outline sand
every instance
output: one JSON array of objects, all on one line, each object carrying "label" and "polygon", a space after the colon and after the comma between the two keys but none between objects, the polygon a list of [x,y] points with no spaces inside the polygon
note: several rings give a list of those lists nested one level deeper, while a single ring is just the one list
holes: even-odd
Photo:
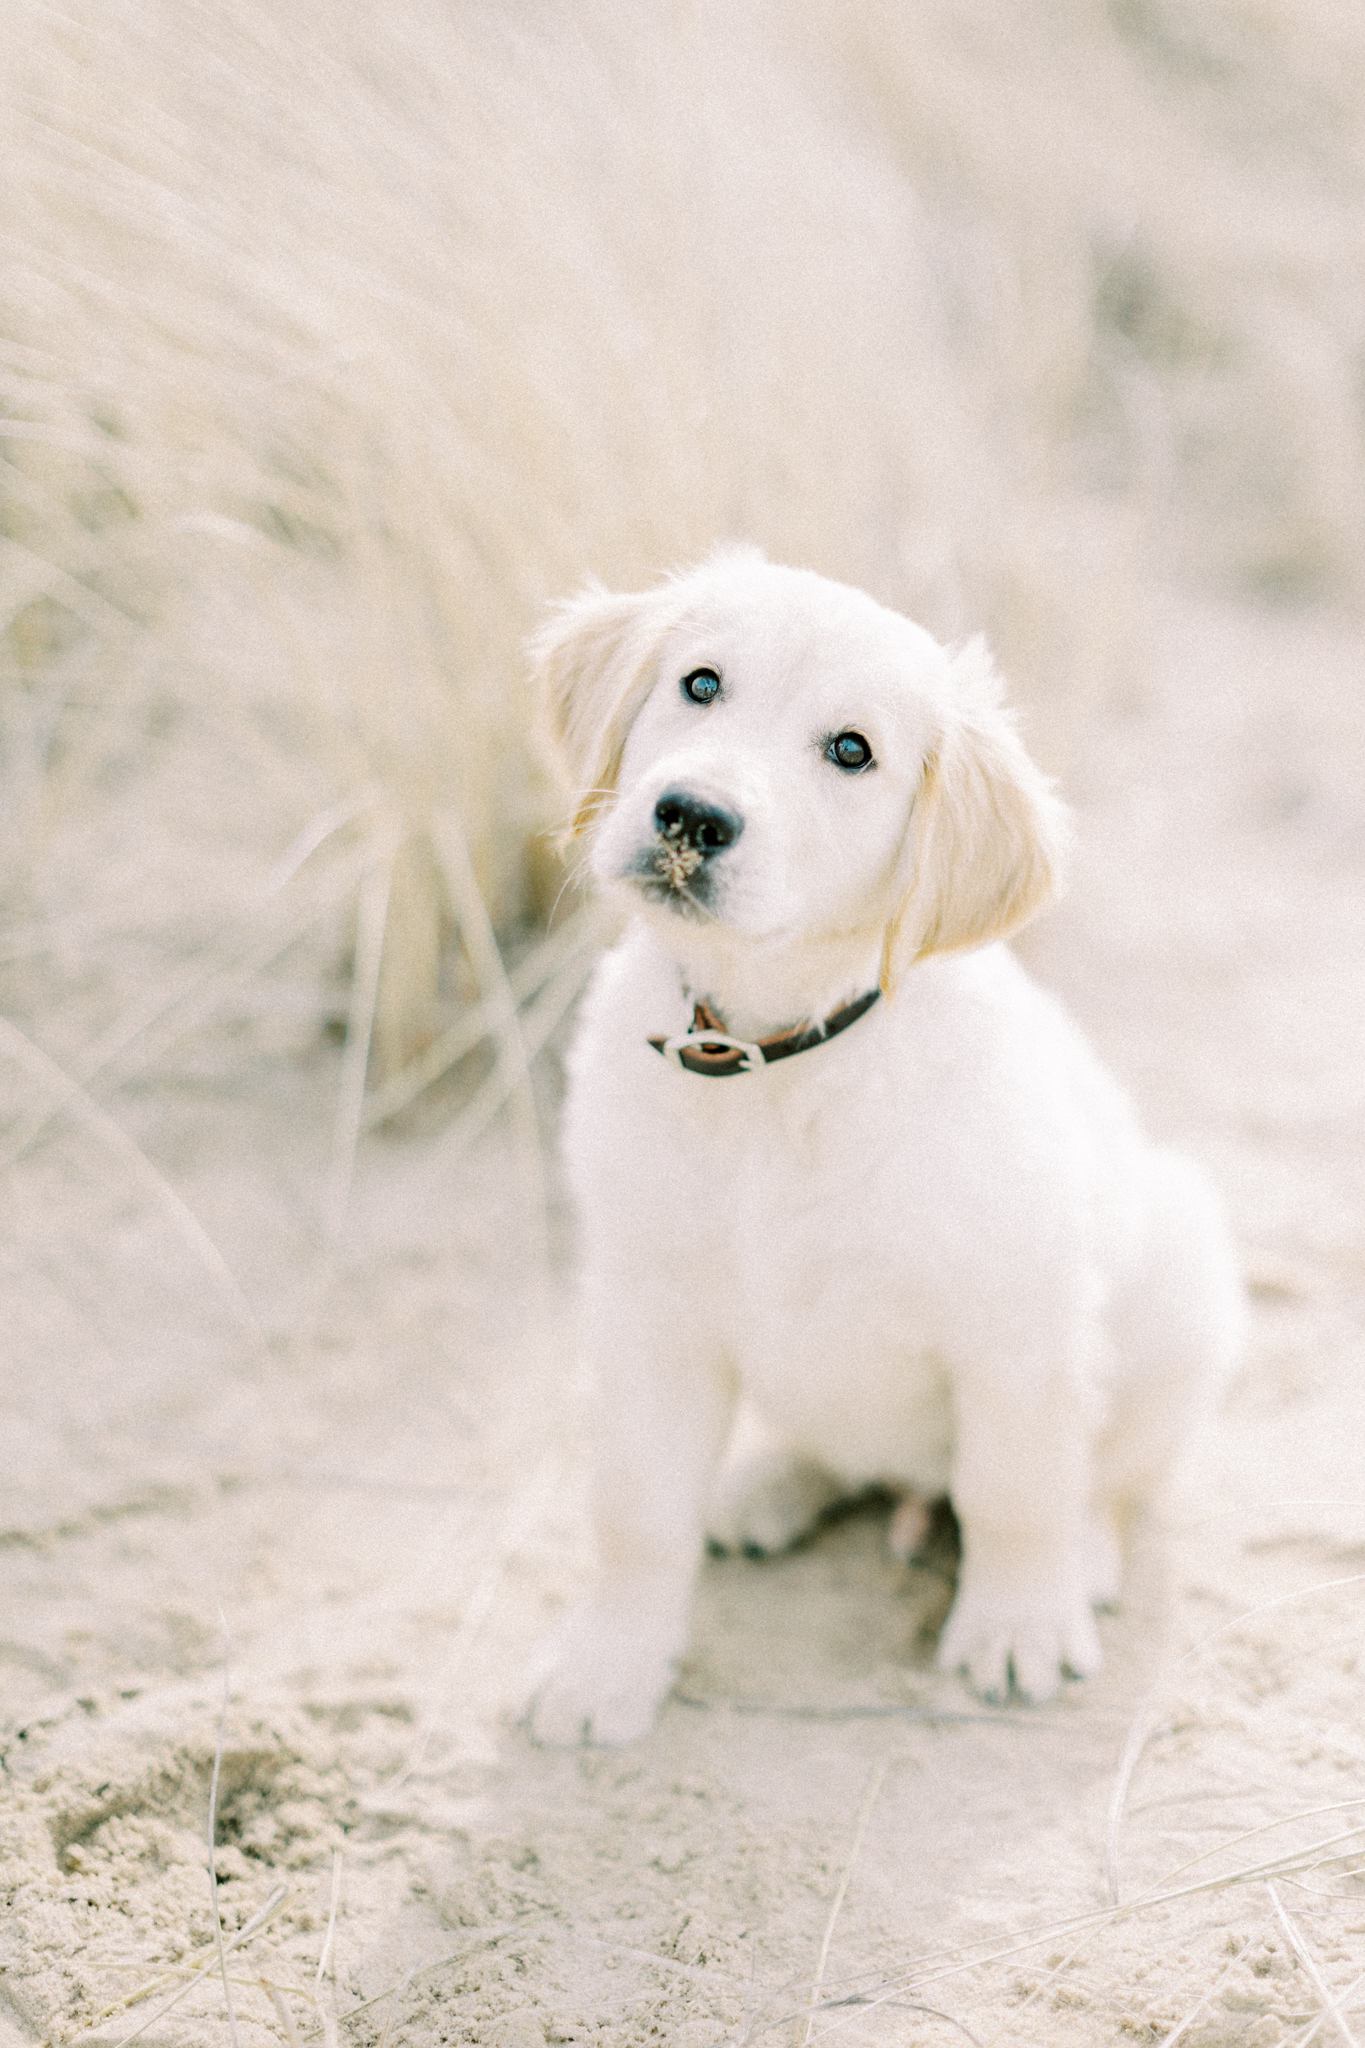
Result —
[{"label": "sand", "polygon": [[[232,2038],[209,1914],[207,1813],[228,1661],[215,1864],[227,1940],[280,1893],[265,1924],[228,1957],[237,2040],[707,2047],[712,2043],[1162,2042],[1248,2048],[1306,2039],[1327,1998],[1365,2013],[1365,1795],[1362,1295],[1365,1289],[1364,631],[1328,614],[1163,593],[1150,597],[1145,682],[1080,734],[1068,783],[1080,826],[1072,892],[1025,944],[1035,971],[1065,994],[1160,1132],[1202,1157],[1227,1193],[1252,1287],[1249,1351],[1224,1413],[1167,1513],[1138,1531],[1120,1613],[1104,1618],[1105,1671],[1044,1709],[988,1709],[931,1666],[933,1633],[951,1595],[951,1551],[904,1569],[884,1554],[885,1511],[868,1505],[786,1559],[707,1563],[691,1656],[655,1734],[627,1752],[538,1752],[516,1724],[542,1643],[583,1569],[582,1476],[591,1410],[573,1365],[567,1220],[551,1174],[548,1270],[539,1269],[525,1160],[500,1130],[459,1158],[432,1122],[364,1144],[343,1254],[329,1265],[318,1234],[338,1053],[249,1061],[210,1035],[176,1049],[109,1109],[220,1249],[246,1305],[116,1134],[69,1118],[7,1170],[4,1504],[0,1525],[0,2042],[214,2044]],[[5,1113],[31,1100],[34,1081],[5,1051]],[[1116,1826],[1109,1815],[1125,1744],[1134,1763]]]}]

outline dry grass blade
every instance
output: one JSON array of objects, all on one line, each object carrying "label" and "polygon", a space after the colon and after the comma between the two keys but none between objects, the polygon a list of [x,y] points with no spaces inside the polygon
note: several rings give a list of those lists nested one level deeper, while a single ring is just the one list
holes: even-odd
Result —
[{"label": "dry grass blade", "polygon": [[[1242,1832],[1188,1860],[1167,1875],[1163,1883],[1166,1888],[1187,1871],[1214,1856],[1224,1854],[1241,1843],[1268,1832],[1328,1813],[1351,1809],[1365,1803],[1359,1800],[1347,1800],[1290,1814]],[[1055,1980],[1111,1922],[1107,1917],[1083,1935],[1060,1964],[1049,1970],[1016,2010],[1014,2018],[1040,1996],[1046,1984]],[[1257,1937],[1253,1936],[1243,1947],[1211,1990],[1205,1994],[1178,2025],[1178,2029],[1158,2044],[1158,2048],[1169,2048],[1227,1980],[1227,1976]],[[1310,1859],[1309,1868],[1315,1868],[1322,1850],[1335,1847],[1341,1842],[1353,1839],[1365,1830],[1361,1828],[1312,1846],[1306,1853]]]},{"label": "dry grass blade", "polygon": [[[311,1993],[296,1984],[270,1973],[277,1968],[274,1962],[263,1969],[254,1965],[239,1972],[230,1971],[231,1982],[240,1988],[250,1990],[275,1988],[288,1991],[312,2004],[316,2002]],[[201,1973],[200,1966],[186,1962],[169,1967],[161,1972],[158,1978],[140,1987],[134,1998],[140,2000],[169,1983],[196,1977]],[[145,1966],[142,1962],[103,1960],[91,1966],[107,1972],[141,1973]],[[217,1964],[217,1948],[215,1943],[212,1964]]]},{"label": "dry grass blade", "polygon": [[279,1986],[264,1978],[258,1980],[260,1987],[268,1995],[283,2029],[289,2048],[301,2048],[300,2039]]},{"label": "dry grass blade", "polygon": [[889,1752],[873,1769],[860,1805],[850,1850],[831,1907],[824,1931],[815,1975],[810,1988],[809,2001],[811,2009],[803,2039],[803,2048],[808,2048],[813,2038],[814,2021],[825,1976],[834,1929],[842,1907],[873,1809],[885,1778],[891,1759]]},{"label": "dry grass blade", "polygon": [[[1299,2035],[1294,2043],[1292,2048],[1307,2048],[1329,2016],[1325,2009],[1318,2014]],[[1342,2010],[1349,2010],[1351,2001],[1365,1985],[1365,1973],[1355,1979],[1339,2002]]]},{"label": "dry grass blade", "polygon": [[317,1967],[315,1982],[320,1988],[330,1968],[336,1931],[340,1895],[342,1868],[342,1851],[338,1848],[333,1851],[329,1909],[324,1941]]},{"label": "dry grass blade", "polygon": [[207,1866],[213,1928],[227,2009],[230,2037],[234,2048],[238,2048],[239,2036],[227,1965],[218,1895],[216,1851],[217,1798],[225,1739],[229,1697],[230,1657],[230,1636],[225,1615],[219,1610],[223,1637],[223,1693],[211,1781],[208,1813]]},{"label": "dry grass blade", "polygon": [[1119,1902],[1118,1839],[1129,1785],[1147,1739],[1149,1714],[1156,1697],[1170,1677],[1222,1636],[1260,1615],[1316,1594],[1365,1583],[1365,1574],[1356,1574],[1294,1590],[1254,1606],[1214,1629],[1166,1668],[1140,1701],[1122,1751],[1109,1804],[1106,1829],[1106,1868],[1111,1898],[1116,1906]]},{"label": "dry grass blade", "polygon": [[[496,994],[484,997],[461,1015],[427,1050],[367,1097],[362,1128],[373,1129],[405,1108],[494,1030],[503,1013],[502,999]],[[570,969],[600,938],[601,920],[593,907],[581,910],[507,972],[507,985],[519,1006]]]},{"label": "dry grass blade", "polygon": [[[1062,1958],[1042,1972],[1032,1990],[1022,1999],[1010,2019],[1015,2020],[1044,1994],[1045,1990],[1057,1984],[1064,1974],[1104,1930],[1102,1926],[1087,1930]],[[1002,2028],[992,2038],[987,2048],[994,2048],[1001,2035]]]},{"label": "dry grass blade", "polygon": [[[531,1063],[579,993],[592,962],[584,952],[572,956],[542,988],[520,1018],[515,1056],[509,1059],[504,1041],[493,1071],[448,1126],[443,1141],[451,1157],[471,1148],[507,1102],[523,1085]],[[538,1162],[533,1193],[539,1194],[541,1187]]]},{"label": "dry grass blade", "polygon": [[262,897],[267,899],[279,893],[305,863],[329,838],[383,801],[383,792],[377,784],[370,784],[319,812],[296,836],[267,875],[261,889]]},{"label": "dry grass blade", "polygon": [[333,1853],[327,1926],[315,1976],[315,1996],[321,2015],[321,2027],[325,2048],[337,2048],[338,2032],[335,1979],[331,1979],[328,1996],[323,1998],[323,1987],[331,1972],[340,1898],[342,1870],[342,1850],[336,1847]]},{"label": "dry grass blade", "polygon": [[[1214,1856],[1225,1853],[1239,1844],[1282,1827],[1327,1813],[1353,1809],[1365,1805],[1365,1800],[1348,1800],[1290,1814],[1241,1832],[1191,1858],[1168,1875],[1165,1881],[1167,1885],[1192,1868]],[[1331,1847],[1365,1832],[1364,1827],[1349,1830],[1319,1846]]]},{"label": "dry grass blade", "polygon": [[61,1095],[63,1107],[74,1112],[165,1211],[180,1235],[210,1270],[222,1291],[257,1343],[264,1337],[255,1313],[217,1246],[192,1211],[121,1127],[92,1101],[80,1086],[7,1019],[0,1018],[0,1044],[49,1088]]},{"label": "dry grass blade", "polygon": [[[178,1989],[135,2028],[119,2038],[114,2048],[127,2048],[179,2002],[197,1984],[201,1982],[220,1965],[217,1945],[198,1967],[188,1972]],[[252,1939],[278,1912],[289,1897],[289,1887],[282,1884],[274,1889],[258,1912],[234,1935],[224,1942],[223,1953],[229,1955]],[[99,2032],[109,2018],[153,1994],[166,1981],[164,1973],[156,1979],[108,2007],[96,2020],[64,2045],[69,2048]],[[43,2048],[53,2048],[49,2041]]]},{"label": "dry grass blade", "polygon": [[[193,962],[169,987],[156,990],[97,1039],[82,1055],[51,1100],[22,1118],[0,1147],[0,1172],[20,1157],[84,1088],[113,1071],[119,1078],[159,1056],[177,1038],[204,1021],[230,995],[272,963],[300,937],[337,908],[376,867],[392,859],[399,837],[392,831],[334,865],[303,900],[262,935],[231,939]],[[130,1065],[128,1055],[136,1048],[137,1060]]]},{"label": "dry grass blade", "polygon": [[[973,2044],[973,2048],[985,2048],[980,2038],[958,2017],[942,2009],[908,2001],[890,2000],[885,2002],[889,2010],[906,2011],[940,2019],[954,2028]],[[857,1995],[846,2000],[832,2002],[859,2005],[872,2002]],[[827,2028],[814,2038],[819,2040],[834,2029]]]},{"label": "dry grass blade", "polygon": [[379,2048],[387,2048],[393,2019],[403,1996],[421,1966],[414,1964],[407,1972],[401,1981],[393,1990],[380,2041]]},{"label": "dry grass blade", "polygon": [[530,1062],[521,1034],[517,1005],[473,867],[460,817],[452,808],[439,806],[431,815],[432,836],[469,958],[483,996],[494,1004],[490,1027],[499,1040],[499,1069],[510,1080],[502,1098],[512,1100],[522,1169],[532,1212],[537,1217],[541,1267],[548,1226],[538,1123],[530,1080]]},{"label": "dry grass blade", "polygon": [[1237,1966],[1244,1959],[1261,1935],[1262,1929],[1258,1928],[1241,1946],[1217,1979],[1191,2008],[1161,2040],[1156,2048],[1174,2048],[1204,2010],[1223,1990]]},{"label": "dry grass blade", "polygon": [[[1347,1837],[1338,1837],[1262,1864],[1183,1887],[1163,1886],[1124,1904],[1072,1915],[1028,1931],[1024,1937],[992,1949],[988,1939],[922,1955],[914,1964],[885,1980],[878,1993],[859,1999],[864,2008],[893,2002],[899,1994],[922,1989],[974,1970],[992,1967],[1025,1955],[1060,1936],[1082,1932],[1092,1935],[1158,1907],[1318,1868],[1325,1859],[1321,1852]],[[841,2030],[849,2021],[838,2021],[819,2036]],[[1334,1860],[1352,1859],[1360,1852],[1353,1850]]]},{"label": "dry grass blade", "polygon": [[[808,2029],[816,2014],[851,2008],[843,2018],[802,2039],[818,2042],[857,2023],[868,2010],[876,2008],[916,2013],[940,2019],[964,2035],[974,2048],[988,2048],[964,2021],[944,2009],[894,1996],[894,1986],[889,1990],[852,1992],[823,2000],[808,2019]],[[765,2024],[758,2032],[767,2033],[802,2017],[802,2012],[788,2012]],[[751,2024],[740,2039],[740,2048],[744,2048],[757,2037]]]},{"label": "dry grass blade", "polygon": [[[99,623],[112,619],[124,628],[135,623],[131,616],[76,576],[71,575],[47,557],[35,554],[10,537],[0,537],[0,559],[22,562],[30,572],[17,598],[7,609],[10,616],[37,595],[59,593],[62,599],[78,616]],[[12,431],[12,423],[4,422],[6,433]],[[0,624],[7,623],[4,614],[0,614]]]},{"label": "dry grass blade", "polygon": [[814,2041],[822,2041],[844,2032],[859,2021],[867,2012],[878,2009],[915,2011],[942,2019],[962,2033],[978,2048],[984,2048],[979,2039],[960,2019],[944,2010],[900,1998],[896,1993],[905,1987],[895,1984],[875,1993],[858,1993],[830,2001],[819,2010],[828,2011],[847,2006],[853,2009],[822,2028],[812,2037]]},{"label": "dry grass blade", "polygon": [[1346,2048],[1359,2048],[1356,2040],[1348,2025],[1339,2005],[1322,1976],[1315,1959],[1283,1907],[1273,1883],[1268,1886],[1275,1913],[1292,1948],[1309,1977],[1321,2001],[1325,2014],[1331,2018]]}]

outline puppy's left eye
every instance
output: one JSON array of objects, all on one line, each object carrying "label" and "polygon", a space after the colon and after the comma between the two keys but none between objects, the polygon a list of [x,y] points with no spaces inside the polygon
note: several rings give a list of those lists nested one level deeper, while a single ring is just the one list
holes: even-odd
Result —
[{"label": "puppy's left eye", "polygon": [[825,758],[844,771],[852,773],[860,772],[875,765],[870,744],[862,734],[852,730],[845,730],[836,735],[825,748]]},{"label": "puppy's left eye", "polygon": [[721,678],[717,672],[709,668],[701,668],[690,673],[681,679],[681,689],[685,697],[698,704],[707,704],[714,700],[721,690]]}]

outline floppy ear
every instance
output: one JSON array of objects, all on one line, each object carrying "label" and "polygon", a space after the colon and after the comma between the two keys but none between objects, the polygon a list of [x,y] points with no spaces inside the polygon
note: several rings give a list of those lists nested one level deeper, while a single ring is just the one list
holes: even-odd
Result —
[{"label": "floppy ear", "polygon": [[931,955],[969,949],[1015,932],[1055,894],[1067,838],[1066,814],[1048,779],[1026,753],[1009,713],[998,704],[999,688],[983,643],[976,641],[956,659],[951,673],[963,699],[948,712],[943,733],[929,756],[908,827],[898,901],[886,932],[880,984],[888,995],[913,962]]},{"label": "floppy ear", "polygon": [[571,834],[581,834],[591,822],[601,797],[614,790],[621,756],[631,724],[655,679],[655,659],[662,640],[682,609],[672,585],[641,594],[613,594],[593,584],[578,596],[561,605],[530,645],[531,665],[541,693],[541,726],[550,751],[576,798]]}]

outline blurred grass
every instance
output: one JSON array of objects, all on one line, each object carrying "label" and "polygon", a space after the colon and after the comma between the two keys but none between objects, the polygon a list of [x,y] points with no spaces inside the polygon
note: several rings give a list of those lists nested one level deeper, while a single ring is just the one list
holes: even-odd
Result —
[{"label": "blurred grass", "polygon": [[[245,1059],[306,1046],[348,1014],[358,881],[312,919],[302,896],[344,854],[389,872],[365,1060],[373,1100],[397,1100],[469,1016],[510,1016],[485,930],[525,941],[562,887],[549,838],[557,807],[533,757],[521,646],[545,604],[591,574],[629,585],[735,536],[866,586],[947,637],[985,625],[1054,765],[1092,698],[1127,686],[1140,659],[1140,578],[1150,563],[1271,589],[1360,596],[1365,18],[1322,0],[1021,0],[981,16],[942,0],[773,0],[744,11],[701,0],[664,11],[396,4],[377,18],[333,0],[202,8],[186,0],[12,0],[0,22],[0,367],[5,413],[0,451],[0,1000],[44,1048],[77,1070],[142,1007],[174,1006],[186,963],[213,964],[213,1021],[233,1020]],[[280,882],[280,858],[313,831],[320,843]],[[267,960],[278,915],[301,929]]]}]

